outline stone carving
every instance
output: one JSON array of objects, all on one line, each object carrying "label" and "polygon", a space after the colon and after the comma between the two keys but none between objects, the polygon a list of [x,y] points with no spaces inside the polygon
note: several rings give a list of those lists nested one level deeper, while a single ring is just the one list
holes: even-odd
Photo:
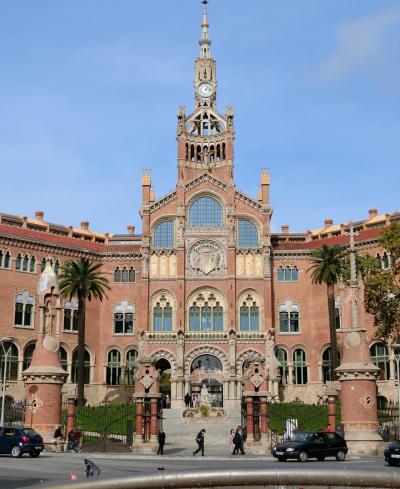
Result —
[{"label": "stone carving", "polygon": [[197,276],[211,276],[220,275],[225,269],[225,255],[221,245],[212,241],[203,241],[196,244],[189,250],[189,263],[190,269],[188,270]]},{"label": "stone carving", "polygon": [[202,405],[209,406],[211,405],[210,400],[210,395],[207,388],[205,384],[204,384],[201,389],[200,396],[200,404]]},{"label": "stone carving", "polygon": [[259,388],[262,383],[264,382],[264,378],[258,373],[250,377],[249,381],[253,384],[255,388]]},{"label": "stone carving", "polygon": [[149,389],[152,385],[154,381],[152,377],[150,375],[146,375],[140,379],[140,383],[144,386],[145,389]]},{"label": "stone carving", "polygon": [[52,301],[48,301],[46,305],[45,316],[45,322],[44,327],[45,335],[51,335],[52,333],[53,325],[55,314],[53,306],[51,302]]},{"label": "stone carving", "polygon": [[275,329],[270,329],[267,334],[266,345],[266,359],[265,366],[268,378],[272,380],[277,380],[279,377],[279,367],[281,366],[279,361],[275,355],[275,345],[276,347],[275,338]]}]

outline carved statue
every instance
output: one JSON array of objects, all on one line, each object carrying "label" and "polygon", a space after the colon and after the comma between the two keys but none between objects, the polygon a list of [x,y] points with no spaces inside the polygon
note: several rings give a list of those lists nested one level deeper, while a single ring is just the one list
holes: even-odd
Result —
[{"label": "carved statue", "polygon": [[52,334],[54,318],[55,316],[55,312],[52,303],[49,301],[46,308],[45,313],[44,329],[45,335],[51,336],[50,335]]},{"label": "carved statue", "polygon": [[205,384],[203,384],[200,394],[200,403],[201,405],[210,406],[210,404],[209,393]]},{"label": "carved statue", "polygon": [[210,275],[221,271],[225,265],[225,256],[222,247],[217,243],[210,241],[202,241],[192,247],[189,253],[189,264],[192,271],[206,275]]}]

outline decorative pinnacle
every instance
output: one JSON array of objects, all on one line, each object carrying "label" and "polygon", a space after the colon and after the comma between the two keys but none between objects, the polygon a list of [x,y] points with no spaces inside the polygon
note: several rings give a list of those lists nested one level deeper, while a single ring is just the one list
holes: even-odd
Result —
[{"label": "decorative pinnacle", "polygon": [[208,27],[207,10],[207,6],[210,0],[201,0],[201,2],[204,6],[203,10],[202,31],[200,43],[200,58],[210,58],[210,46],[211,42],[208,37]]}]

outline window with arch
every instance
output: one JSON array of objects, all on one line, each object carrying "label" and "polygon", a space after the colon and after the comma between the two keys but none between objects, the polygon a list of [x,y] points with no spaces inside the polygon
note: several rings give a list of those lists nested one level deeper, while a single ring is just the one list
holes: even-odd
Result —
[{"label": "window with arch", "polygon": [[277,273],[279,282],[295,282],[299,281],[299,269],[295,266],[288,266],[286,267],[280,266]]},{"label": "window with arch", "polygon": [[30,256],[27,254],[23,254],[19,253],[16,258],[15,267],[17,271],[20,271],[34,273],[36,269],[36,260],[34,256]]},{"label": "window with arch", "polygon": [[134,268],[132,267],[128,268],[126,267],[122,267],[124,268],[117,267],[114,272],[114,281],[122,283],[135,282],[136,278],[136,272]]},{"label": "window with arch", "polygon": [[30,296],[27,291],[23,291],[21,294],[17,294],[15,303],[14,326],[16,327],[33,328],[34,308],[35,300],[34,302],[34,297]]},{"label": "window with arch", "polygon": [[153,235],[153,247],[157,249],[169,249],[174,247],[174,220],[165,220],[157,225],[154,230]]},{"label": "window with arch", "polygon": [[[84,358],[84,383],[89,385],[90,381],[90,356],[89,352],[85,349]],[[72,359],[72,381],[73,383],[77,383],[78,373],[78,353],[77,349],[76,349],[73,354]]]},{"label": "window with arch", "polygon": [[68,355],[66,349],[62,346],[60,346],[59,349],[59,357],[62,369],[63,368],[66,372],[68,369]]},{"label": "window with arch", "polygon": [[209,196],[202,196],[195,201],[190,208],[189,215],[189,225],[196,227],[217,227],[222,226],[223,220],[223,213],[222,208],[219,202],[213,198]]},{"label": "window with arch", "polygon": [[284,348],[280,347],[278,347],[275,354],[277,359],[280,363],[279,371],[280,375],[280,379],[279,383],[285,386],[288,382],[288,356],[287,352]]},{"label": "window with arch", "polygon": [[121,377],[121,355],[119,351],[115,349],[108,352],[107,361],[106,381],[107,385],[119,385]]},{"label": "window with arch", "polygon": [[381,269],[384,270],[390,268],[395,265],[395,260],[393,256],[389,253],[389,255],[386,251],[381,254],[377,253],[377,257],[379,261]]},{"label": "window with arch", "polygon": [[372,360],[375,365],[380,369],[379,380],[389,380],[390,376],[390,364],[389,359],[388,350],[387,346],[383,343],[379,342],[372,345],[370,349]]},{"label": "window with arch", "polygon": [[302,348],[298,348],[293,351],[293,383],[299,385],[303,384],[307,384],[308,380],[308,376],[306,358],[306,353]]},{"label": "window with arch", "polygon": [[260,327],[260,309],[256,299],[250,292],[244,299],[241,303],[240,308],[240,331],[259,331]]},{"label": "window with arch", "polygon": [[24,352],[23,361],[23,370],[26,370],[30,366],[32,359],[33,353],[35,349],[35,343],[31,343],[25,348]]},{"label": "window with arch", "polygon": [[135,318],[135,305],[129,304],[128,301],[121,301],[120,304],[115,305],[114,310],[114,335],[128,335],[133,334],[134,330]]},{"label": "window with arch", "polygon": [[10,269],[10,264],[11,256],[9,252],[10,251],[6,251],[0,250],[0,268]]},{"label": "window with arch", "polygon": [[293,302],[289,300],[284,304],[279,305],[279,333],[299,333],[299,315],[300,309],[299,305],[293,303]]},{"label": "window with arch", "polygon": [[252,221],[245,219],[238,219],[237,223],[238,227],[238,246],[241,248],[257,248],[259,245],[259,236],[257,227]]},{"label": "window with arch", "polygon": [[192,300],[189,309],[189,330],[194,332],[197,331],[203,331],[214,332],[223,331],[223,309],[222,302],[214,292],[203,291],[197,294]]},{"label": "window with arch", "polygon": [[135,365],[137,360],[138,354],[137,350],[133,349],[130,349],[126,354],[125,375],[125,381],[127,385],[133,385],[134,383],[134,373]]},{"label": "window with arch", "polygon": [[170,302],[157,302],[153,309],[153,331],[172,331],[172,308]]},{"label": "window with arch", "polygon": [[[60,271],[61,265],[58,259],[57,259],[54,261],[51,257],[50,259],[50,263],[56,275],[58,275],[59,271]],[[43,272],[46,266],[46,263],[49,258],[50,257],[44,257],[40,263],[40,268],[42,273]]]},{"label": "window with arch", "polygon": [[335,305],[334,314],[335,326],[336,330],[340,330],[341,328],[341,315],[340,300],[340,296],[337,296],[335,299]]},{"label": "window with arch", "polygon": [[18,351],[17,347],[14,343],[10,342],[3,342],[2,347],[0,347],[0,378],[3,379],[4,377],[5,360],[5,356],[4,351],[8,352],[7,353],[7,366],[6,379],[12,381],[18,380]]},{"label": "window with arch", "polygon": [[[322,355],[322,379],[323,383],[325,383],[332,380],[331,371],[332,360],[331,355],[331,347],[327,347],[324,351]],[[339,364],[340,362],[340,355],[338,351]]]},{"label": "window with arch", "polygon": [[64,302],[64,315],[63,328],[64,332],[71,332],[75,333],[78,332],[78,302],[75,298],[74,300]]}]

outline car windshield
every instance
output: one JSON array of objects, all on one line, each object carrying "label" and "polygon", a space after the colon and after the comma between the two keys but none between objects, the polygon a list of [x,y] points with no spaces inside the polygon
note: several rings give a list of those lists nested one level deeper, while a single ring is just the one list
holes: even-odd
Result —
[{"label": "car windshield", "polygon": [[312,439],[313,435],[312,433],[298,433],[294,435],[291,440],[293,441],[300,442],[304,442],[309,441]]},{"label": "car windshield", "polygon": [[33,436],[37,434],[35,430],[28,428],[27,429],[23,429],[21,430],[23,434],[30,436]]}]

